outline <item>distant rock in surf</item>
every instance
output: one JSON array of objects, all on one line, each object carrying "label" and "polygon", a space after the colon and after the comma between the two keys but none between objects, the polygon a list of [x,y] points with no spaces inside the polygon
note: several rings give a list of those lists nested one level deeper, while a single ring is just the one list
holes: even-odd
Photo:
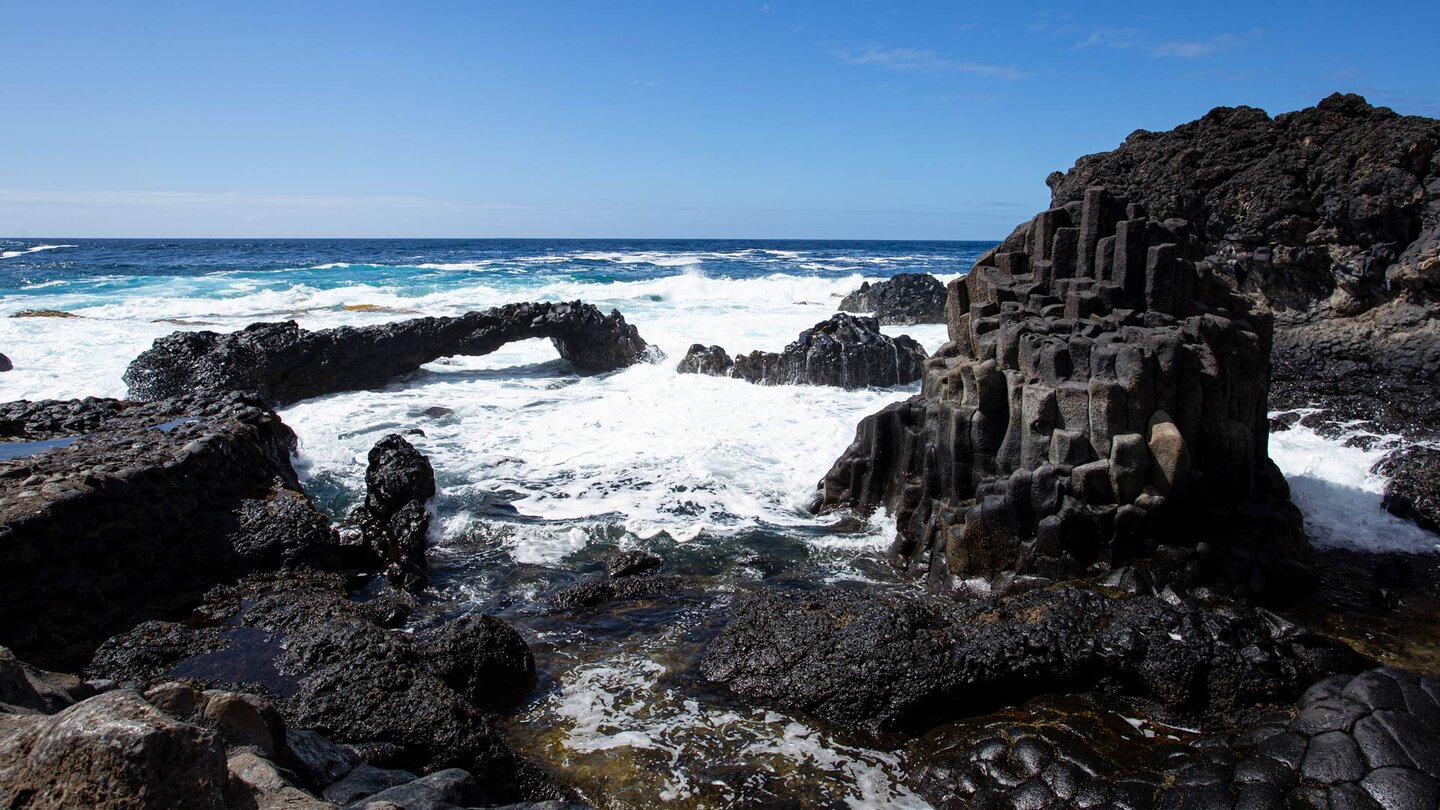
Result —
[{"label": "distant rock in surf", "polygon": [[240,331],[224,335],[208,331],[175,333],[159,339],[129,365],[124,375],[131,398],[149,400],[198,391],[254,390],[277,406],[329,393],[377,387],[424,364],[449,355],[486,355],[513,341],[549,337],[562,357],[584,373],[603,373],[650,360],[658,350],[648,345],[617,310],[606,316],[590,303],[517,303],[454,317],[430,317],[366,327],[341,327],[313,332],[301,328],[294,321],[254,324]]},{"label": "distant rock in surf", "polygon": [[874,283],[864,282],[861,287],[844,298],[837,309],[844,312],[873,314],[882,325],[909,325],[945,322],[946,289],[940,281],[930,274],[918,273],[899,273],[887,280]]},{"label": "distant rock in surf", "polygon": [[924,349],[909,336],[890,337],[882,333],[875,318],[838,314],[804,331],[780,353],[755,351],[732,359],[722,347],[694,344],[676,369],[680,372],[732,377],[763,385],[803,384],[836,386],[845,388],[886,387],[910,383],[920,378],[926,355]]},{"label": "distant rock in surf", "polygon": [[9,371],[13,369],[13,363],[7,356],[0,352],[0,372]]}]

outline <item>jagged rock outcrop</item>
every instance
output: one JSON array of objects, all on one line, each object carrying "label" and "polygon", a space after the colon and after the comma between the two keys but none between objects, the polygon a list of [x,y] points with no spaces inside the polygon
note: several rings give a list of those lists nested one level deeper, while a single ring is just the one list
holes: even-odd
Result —
[{"label": "jagged rock outcrop", "polygon": [[[429,460],[399,434],[390,434],[381,439],[369,452],[366,476],[366,498],[347,517],[347,527],[359,535],[359,540],[380,565],[390,583],[405,590],[417,592],[428,582],[428,568],[425,556],[430,519],[426,503],[436,495],[435,474]],[[342,528],[342,536],[349,534]]]},{"label": "jagged rock outcrop", "polygon": [[732,359],[720,346],[692,345],[676,370],[680,373],[696,373],[737,378],[764,385],[806,384],[835,386],[850,389],[875,386],[886,387],[908,383],[920,378],[926,353],[913,339],[905,335],[893,338],[881,333],[877,319],[838,314],[803,332],[780,353],[755,351]]},{"label": "jagged rock outcrop", "polygon": [[430,317],[367,327],[342,327],[310,333],[293,322],[254,324],[241,331],[223,335],[209,331],[177,332],[159,339],[129,365],[124,376],[133,399],[157,399],[198,391],[254,390],[277,406],[324,394],[379,386],[438,358],[456,355],[485,355],[512,341],[549,337],[563,358],[585,373],[607,372],[647,360],[656,353],[617,310],[606,316],[591,304],[577,303],[518,303],[454,317]]},{"label": "jagged rock outcrop", "polygon": [[932,275],[923,273],[899,273],[887,280],[875,283],[863,282],[860,288],[845,297],[838,308],[841,312],[871,313],[884,325],[908,325],[945,322],[946,289],[944,285]]},{"label": "jagged rock outcrop", "polygon": [[13,369],[13,363],[7,356],[0,352],[0,372],[9,371]]},{"label": "jagged rock outcrop", "polygon": [[[493,710],[528,693],[534,682],[534,664],[519,633],[502,622],[459,618],[415,634],[386,629],[376,622],[388,609],[350,600],[343,577],[314,574],[250,579],[232,587],[216,589],[187,624],[151,620],[109,641],[99,649],[87,672],[133,688],[152,689],[175,680],[197,687],[267,695],[287,725],[309,730],[355,750],[369,768],[421,773],[457,768],[470,772],[489,803],[562,797],[564,793],[542,770],[512,753],[494,722]],[[351,781],[373,793],[397,783],[368,770]]]},{"label": "jagged rock outcrop", "polygon": [[1020,250],[992,251],[964,278],[950,283],[946,317],[951,340],[928,361],[922,394],[862,420],[855,441],[821,482],[813,509],[888,509],[898,517],[894,562],[929,577],[940,589],[986,593],[1105,573],[1122,564],[1140,566],[1156,587],[1205,585],[1230,592],[1283,600],[1308,584],[1308,548],[1283,478],[1267,457],[1270,315],[1230,288],[1204,261],[1195,261],[1196,239],[1184,220],[1155,221],[1140,207],[1097,188],[1087,191],[1083,205],[1044,211],[1025,227]]},{"label": "jagged rock outcrop", "polygon": [[1181,807],[1274,809],[1299,807],[1360,808],[1428,808],[1440,805],[1440,682],[1402,670],[1381,667],[1358,675],[1329,677],[1311,687],[1291,710],[1279,712],[1235,732],[1176,739],[1153,739],[1115,713],[1092,704],[1077,706],[1054,701],[950,729],[919,741],[913,746],[917,763],[914,778],[918,791],[938,808],[1006,807]]},{"label": "jagged rock outcrop", "polygon": [[262,401],[252,395],[229,393],[196,395],[148,403],[100,399],[0,403],[0,449],[16,457],[0,460],[0,546],[7,550],[0,571],[0,641],[34,663],[63,670],[80,666],[103,639],[157,613],[189,607],[209,588],[251,572],[296,565],[334,566],[342,554],[328,517],[314,507],[301,488],[290,460],[296,437]]},{"label": "jagged rock outcrop", "polygon": [[1432,532],[1440,533],[1440,449],[1433,446],[1415,445],[1390,454],[1377,464],[1375,471],[1387,478],[1382,501],[1383,508]]},{"label": "jagged rock outcrop", "polygon": [[[1298,395],[1298,405],[1350,405],[1362,418],[1397,417],[1405,433],[1440,439],[1440,159],[1440,120],[1399,114],[1357,96],[1334,94],[1311,108],[1272,117],[1253,107],[1220,108],[1166,133],[1138,131],[1113,151],[1082,157],[1067,173],[1051,175],[1052,207],[1075,210],[1088,187],[1101,185],[1144,206],[1157,219],[1177,217],[1190,221],[1201,258],[1275,313],[1274,380]],[[1027,236],[1017,230],[1001,249],[1016,250]],[[1337,423],[1354,417],[1336,412]]]},{"label": "jagged rock outcrop", "polygon": [[952,718],[980,715],[1048,693],[1100,692],[1132,699],[1168,721],[1236,721],[1266,705],[1288,703],[1310,683],[1335,672],[1357,672],[1364,660],[1338,643],[1324,640],[1259,609],[1141,596],[1118,598],[1079,588],[1062,588],[962,603],[832,589],[807,592],[762,591],[739,600],[723,630],[707,649],[700,671],[743,698],[774,702],[855,731],[921,733]]}]

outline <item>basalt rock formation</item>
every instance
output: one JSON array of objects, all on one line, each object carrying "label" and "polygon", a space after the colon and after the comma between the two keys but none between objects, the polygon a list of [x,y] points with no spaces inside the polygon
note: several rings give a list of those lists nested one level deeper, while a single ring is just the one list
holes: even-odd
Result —
[{"label": "basalt rock formation", "polygon": [[1427,808],[1440,805],[1440,682],[1401,670],[1382,668],[1355,675],[1330,677],[1312,686],[1295,705],[1233,732],[1174,737],[1163,728],[1144,733],[1116,713],[1052,701],[940,732],[914,743],[916,789],[937,808],[1008,807],[1256,808]]},{"label": "basalt rock formation", "polygon": [[345,580],[335,575],[312,574],[254,578],[214,591],[188,623],[148,621],[106,643],[98,651],[87,672],[129,688],[153,690],[175,681],[200,689],[220,689],[266,696],[287,725],[307,729],[354,750],[370,771],[357,774],[373,793],[398,783],[373,770],[432,774],[460,768],[472,776],[485,803],[560,798],[565,794],[542,770],[512,753],[494,722],[494,711],[520,699],[534,687],[534,661],[518,632],[499,620],[461,617],[414,634],[383,628],[376,620],[387,615],[385,608],[349,600]]},{"label": "basalt rock formation", "polygon": [[943,323],[945,319],[946,290],[943,284],[931,274],[899,273],[887,280],[875,283],[864,282],[860,288],[846,296],[838,307],[841,312],[872,313],[882,324],[907,325],[930,323]]},{"label": "basalt rock formation", "polygon": [[343,556],[327,516],[314,507],[301,488],[290,460],[296,437],[263,402],[251,394],[201,394],[143,404],[105,399],[0,403],[0,451],[11,457],[0,460],[0,546],[7,550],[0,571],[0,642],[39,665],[70,670],[83,663],[102,640],[146,617],[190,606],[208,588],[252,572],[297,565],[332,566]]},{"label": "basalt rock formation", "polygon": [[1283,478],[1266,455],[1271,316],[1229,286],[1198,254],[1193,228],[1181,219],[1155,220],[1140,206],[1093,187],[1080,205],[1043,211],[1012,240],[1015,249],[988,252],[965,278],[950,283],[946,317],[951,340],[927,361],[923,393],[862,420],[853,443],[822,481],[813,509],[889,510],[898,517],[894,562],[929,577],[940,589],[990,593],[1103,574],[1119,566],[1138,566],[1157,588],[1207,586],[1228,592],[1279,599],[1292,596],[1310,581],[1307,545]]},{"label": "basalt rock formation", "polygon": [[405,590],[414,592],[422,589],[428,580],[426,550],[430,516],[425,504],[436,495],[435,474],[429,460],[399,434],[390,434],[379,441],[369,452],[366,476],[366,498],[347,517],[347,526],[342,528],[342,538],[354,531],[361,543],[376,560],[390,583]]},{"label": "basalt rock formation", "polygon": [[921,376],[925,353],[918,343],[906,335],[893,338],[881,333],[877,319],[838,314],[803,332],[780,353],[756,351],[731,358],[722,347],[693,344],[679,365],[678,372],[733,377],[764,385],[806,384],[835,386],[850,389],[874,386],[886,387],[913,382]]},{"label": "basalt rock formation", "polygon": [[[1324,407],[1338,421],[1384,418],[1401,432],[1432,441],[1440,437],[1440,159],[1440,120],[1401,115],[1356,96],[1335,94],[1311,108],[1272,117],[1251,107],[1220,108],[1166,133],[1137,131],[1115,150],[1081,158],[1069,172],[1051,174],[1052,207],[1075,211],[1088,188],[1101,185],[1144,206],[1157,219],[1177,217],[1190,221],[1201,259],[1275,313],[1274,379],[1293,404]],[[1017,229],[1000,250],[1017,250],[1027,236]],[[1430,487],[1429,498],[1440,498],[1440,489]]]},{"label": "basalt rock formation", "polygon": [[7,356],[0,352],[0,372],[9,371],[13,369],[13,363]]},{"label": "basalt rock formation", "polygon": [[430,317],[366,327],[342,327],[312,332],[300,328],[295,322],[259,323],[226,335],[207,331],[177,332],[159,339],[131,363],[124,374],[132,399],[157,399],[198,391],[256,390],[276,407],[323,394],[376,387],[444,356],[485,355],[515,340],[550,338],[562,357],[584,373],[608,372],[646,360],[655,353],[617,310],[606,317],[594,305],[579,303],[519,303],[453,317]]}]

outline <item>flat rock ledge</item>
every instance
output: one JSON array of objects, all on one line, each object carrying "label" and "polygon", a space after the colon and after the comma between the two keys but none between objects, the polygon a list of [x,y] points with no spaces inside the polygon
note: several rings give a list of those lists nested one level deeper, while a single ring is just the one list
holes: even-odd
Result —
[{"label": "flat rock ledge", "polygon": [[909,325],[945,322],[946,288],[940,281],[930,274],[900,273],[884,281],[874,283],[864,282],[859,289],[844,297],[838,308],[842,312],[873,314],[883,325]]},{"label": "flat rock ledge", "polygon": [[63,669],[77,669],[104,638],[163,611],[188,608],[210,587],[250,573],[297,565],[334,566],[342,556],[328,517],[316,509],[302,490],[290,462],[296,436],[260,398],[246,393],[198,394],[146,403],[102,399],[0,403],[0,410],[0,486],[0,545],[6,549],[6,563],[0,570],[0,641],[35,664]]},{"label": "flat rock ledge", "polygon": [[950,282],[947,314],[950,341],[927,362],[922,394],[864,419],[855,440],[820,483],[813,509],[887,510],[898,517],[892,560],[944,590],[983,594],[1105,574],[1119,566],[1140,566],[1157,587],[1201,587],[1274,600],[1293,598],[1313,581],[1299,513],[1289,502],[1287,485],[1267,455],[1271,316],[1232,288],[1195,254],[1195,240],[1185,220],[1155,221],[1142,208],[1094,187],[1081,206],[1044,211],[1026,226],[1020,249],[987,253],[965,278]]},{"label": "flat rock ledge", "polygon": [[367,327],[342,327],[312,332],[300,328],[296,322],[258,323],[228,335],[207,331],[177,332],[159,339],[131,363],[124,375],[131,399],[159,399],[197,391],[254,390],[276,407],[323,394],[376,387],[442,357],[485,355],[513,341],[549,337],[562,357],[584,373],[604,373],[652,359],[659,351],[648,345],[617,310],[607,316],[591,304],[577,303],[517,303],[454,317],[429,317]]},{"label": "flat rock ledge", "polygon": [[923,348],[909,336],[890,337],[882,333],[875,318],[838,314],[804,331],[780,353],[755,351],[733,358],[720,346],[692,345],[676,370],[680,373],[693,373],[736,378],[763,385],[825,385],[852,389],[868,387],[888,387],[910,383],[920,378],[926,354]]}]

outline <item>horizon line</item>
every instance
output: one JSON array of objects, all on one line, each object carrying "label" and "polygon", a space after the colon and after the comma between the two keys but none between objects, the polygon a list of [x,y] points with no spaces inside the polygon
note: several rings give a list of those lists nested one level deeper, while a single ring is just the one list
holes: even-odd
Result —
[{"label": "horizon line", "polygon": [[693,241],[755,241],[778,242],[783,241],[838,242],[1002,242],[1003,238],[942,238],[830,237],[754,237],[728,236],[724,237],[632,236],[377,236],[155,236],[134,235],[114,236],[12,236],[0,235],[0,240],[24,241],[66,240],[89,241],[114,240],[158,240],[222,241],[245,240],[285,241]]}]

